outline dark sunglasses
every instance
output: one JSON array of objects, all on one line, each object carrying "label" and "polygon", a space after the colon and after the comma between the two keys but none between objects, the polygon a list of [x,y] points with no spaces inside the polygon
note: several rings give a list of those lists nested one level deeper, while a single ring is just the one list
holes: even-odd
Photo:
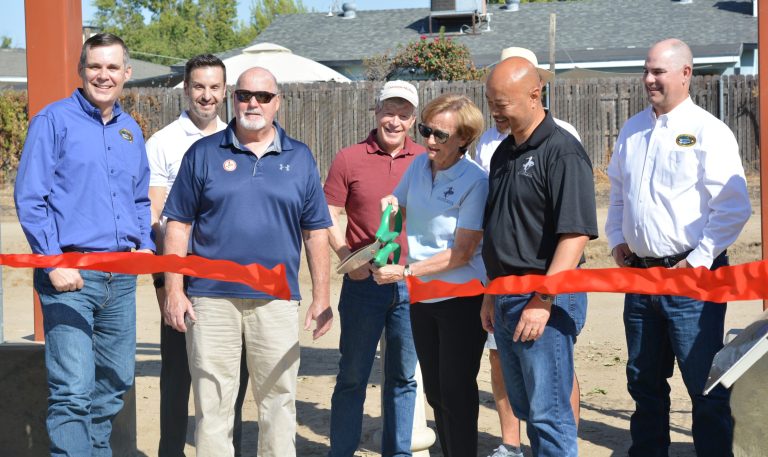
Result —
[{"label": "dark sunglasses", "polygon": [[436,142],[440,144],[444,144],[449,140],[450,134],[443,131],[431,128],[419,122],[418,126],[418,130],[421,136],[427,139],[431,136],[434,135]]},{"label": "dark sunglasses", "polygon": [[255,97],[257,102],[260,104],[266,104],[271,102],[273,98],[277,96],[278,94],[273,93],[265,91],[257,91],[237,90],[233,92],[235,96],[239,102],[247,103],[250,102],[251,98]]}]

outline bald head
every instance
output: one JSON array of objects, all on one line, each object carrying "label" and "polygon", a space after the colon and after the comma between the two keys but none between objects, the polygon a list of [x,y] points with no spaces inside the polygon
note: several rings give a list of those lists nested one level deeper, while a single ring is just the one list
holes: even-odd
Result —
[{"label": "bald head", "polygon": [[536,68],[531,62],[524,58],[520,57],[511,57],[502,61],[495,66],[488,79],[487,86],[506,87],[507,91],[514,88],[529,90],[539,87],[541,80],[538,72]]},{"label": "bald head", "polygon": [[490,74],[486,83],[486,97],[491,114],[499,131],[511,133],[519,144],[527,138],[543,119],[545,114],[541,101],[541,88],[540,77],[535,66],[526,59],[519,57],[511,57],[499,63]]},{"label": "bald head", "polygon": [[649,49],[644,68],[643,80],[648,97],[657,115],[666,114],[688,98],[689,88],[692,73],[693,59],[691,51],[687,44],[678,39],[667,39],[658,42]]},{"label": "bald head", "polygon": [[259,67],[252,67],[243,72],[238,78],[235,86],[235,90],[241,89],[246,83],[246,81],[258,84],[262,86],[266,83],[268,87],[260,90],[266,90],[277,94],[277,81],[273,74],[265,68]]},{"label": "bald head", "polygon": [[681,40],[672,38],[673,39],[666,39],[658,42],[649,49],[649,55],[663,56],[668,62],[678,68],[682,68],[685,64],[692,67],[693,63],[693,58],[692,53],[688,45]]}]

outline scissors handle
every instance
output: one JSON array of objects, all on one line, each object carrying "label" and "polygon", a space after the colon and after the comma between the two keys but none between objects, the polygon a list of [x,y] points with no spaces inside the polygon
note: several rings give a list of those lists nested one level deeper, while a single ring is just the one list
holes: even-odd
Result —
[{"label": "scissors handle", "polygon": [[393,231],[389,230],[391,214],[393,210],[392,204],[388,204],[382,214],[380,225],[375,235],[377,240],[383,245],[376,254],[373,260],[376,265],[380,267],[386,264],[390,255],[394,252],[394,263],[399,262],[400,252],[400,246],[394,241],[400,233],[402,229],[402,214],[398,211],[395,216],[395,226]]},{"label": "scissors handle", "polygon": [[399,261],[400,251],[400,246],[394,242],[390,242],[377,251],[376,255],[374,256],[373,263],[378,267],[385,266],[388,262],[389,257],[394,251],[395,257],[393,263],[397,263]]}]

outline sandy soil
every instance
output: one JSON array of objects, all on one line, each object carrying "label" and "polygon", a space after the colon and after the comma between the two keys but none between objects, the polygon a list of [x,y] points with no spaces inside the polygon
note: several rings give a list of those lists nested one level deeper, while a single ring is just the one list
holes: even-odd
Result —
[{"label": "sandy soil", "polygon": [[[621,315],[623,297],[618,294],[591,294],[587,322],[576,347],[576,367],[581,386],[581,423],[579,431],[580,455],[599,457],[626,455],[629,442],[628,421],[634,406],[627,392],[624,372],[626,352]],[[338,361],[338,322],[332,331],[315,343],[308,332],[301,333],[302,359],[299,376],[297,405],[299,427],[297,439],[298,454],[304,456],[324,456],[328,450],[328,427],[330,403]],[[139,280],[137,318],[137,397],[138,447],[140,456],[155,456],[159,437],[159,314],[150,279],[146,276]],[[3,268],[4,320],[4,340],[13,342],[32,341],[33,326],[31,271]],[[672,456],[694,456],[690,430],[690,403],[677,370],[672,380]],[[484,357],[479,377],[481,393],[479,455],[484,456],[499,444],[499,427],[491,391],[488,362]],[[361,448],[357,455],[366,457],[378,455],[374,437],[380,425],[380,367],[376,363],[370,380],[365,411]],[[2,223],[0,233],[3,253],[28,253],[27,245],[9,202],[7,188],[2,194]],[[751,218],[738,241],[729,251],[733,264],[759,260],[761,248],[759,211]],[[728,312],[726,328],[743,328],[761,312],[761,301],[731,303]],[[249,398],[244,409],[244,456],[255,456],[258,425],[255,402]],[[605,240],[601,238],[588,245],[588,267],[611,267]],[[606,216],[604,187],[598,186],[600,206],[598,217],[601,229]],[[340,278],[332,277],[332,303],[338,303]],[[305,267],[301,271],[303,295],[309,297],[308,276]],[[443,456],[436,443],[430,450],[431,456]],[[188,443],[186,455],[194,456],[194,445]],[[427,405],[428,424],[434,429],[430,410]],[[187,443],[194,442],[191,424]],[[753,207],[759,209],[759,200],[753,200]]]}]

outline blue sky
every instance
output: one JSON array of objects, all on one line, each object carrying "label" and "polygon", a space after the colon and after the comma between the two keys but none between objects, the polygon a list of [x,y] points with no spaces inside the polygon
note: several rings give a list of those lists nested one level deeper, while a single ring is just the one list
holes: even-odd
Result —
[{"label": "blue sky", "polygon": [[[25,47],[24,6],[24,0],[3,0],[4,13],[3,18],[0,22],[0,36],[11,36],[13,47]],[[373,9],[416,8],[429,7],[429,0],[355,0],[358,10]],[[303,0],[303,4],[309,9],[322,12],[327,12],[333,0]],[[252,0],[238,0],[238,12],[241,20],[248,21]],[[92,0],[82,0],[83,19],[86,23],[95,14],[95,9],[92,5]],[[345,2],[341,0],[336,4],[340,5]]]}]

